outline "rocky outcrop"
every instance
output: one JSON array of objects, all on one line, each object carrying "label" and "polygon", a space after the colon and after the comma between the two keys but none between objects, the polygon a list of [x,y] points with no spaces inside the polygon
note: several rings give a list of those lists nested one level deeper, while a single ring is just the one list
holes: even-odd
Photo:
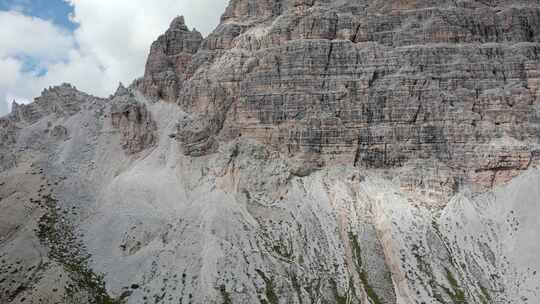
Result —
[{"label": "rocky outcrop", "polygon": [[121,147],[129,154],[134,154],[142,151],[152,146],[156,143],[156,124],[146,106],[136,101],[130,92],[125,95],[117,96],[113,99],[111,107],[111,120],[112,126],[120,132],[121,138]]},{"label": "rocky outcrop", "polygon": [[15,157],[13,149],[13,145],[15,144],[17,133],[17,127],[11,119],[5,117],[0,119],[0,172],[15,166]]},{"label": "rocky outcrop", "polygon": [[187,115],[183,115],[177,124],[176,129],[176,133],[172,135],[181,143],[184,155],[195,156],[202,156],[216,151],[217,143],[214,135],[215,133],[212,129],[212,123],[207,121],[202,117],[194,117]]},{"label": "rocky outcrop", "polygon": [[[448,176],[454,183],[473,182],[480,188],[489,187],[494,174],[514,176],[526,168],[530,160],[531,147],[515,146],[514,141],[536,144],[540,143],[536,81],[540,34],[534,26],[540,22],[540,8],[538,4],[499,1],[488,4],[472,1],[453,3],[442,1],[342,1],[338,4],[331,1],[250,1],[231,1],[218,29],[206,39],[187,65],[188,75],[184,73],[185,64],[177,75],[183,78],[183,82],[167,88],[179,92],[178,102],[186,112],[205,117],[223,117],[223,127],[211,127],[224,141],[241,136],[255,139],[288,156],[319,154],[322,163],[344,163],[365,168],[393,169],[420,162],[429,167],[443,166],[451,169]],[[496,184],[506,178],[494,178]]]},{"label": "rocky outcrop", "polygon": [[80,106],[90,99],[99,99],[79,91],[73,86],[69,84],[61,84],[63,85],[48,88],[43,91],[40,96],[36,98],[34,102],[28,105],[20,105],[14,102],[12,106],[12,111],[10,115],[11,119],[19,123],[30,124],[34,123],[43,117],[53,114],[59,116],[70,116],[80,111]]},{"label": "rocky outcrop", "polygon": [[183,16],[179,16],[173,20],[168,31],[152,44],[146,67],[141,89],[146,95],[155,98],[171,101],[175,101],[178,96],[178,91],[184,80],[190,76],[187,71],[187,67],[191,60],[192,55],[196,53],[203,39],[201,34],[197,30],[190,31],[185,24]]},{"label": "rocky outcrop", "polygon": [[50,136],[56,140],[59,141],[64,141],[68,138],[69,134],[69,131],[64,126],[60,125],[55,125],[50,132]]},{"label": "rocky outcrop", "polygon": [[[51,87],[42,91],[41,95],[35,99],[33,103],[29,104],[19,104],[14,101],[12,105],[12,109],[11,113],[4,117],[0,118],[0,172],[16,166],[17,158],[21,151],[31,149],[35,149],[39,150],[44,149],[47,144],[47,139],[51,138],[56,141],[65,139],[67,130],[58,129],[62,127],[57,125],[54,129],[50,130],[51,122],[58,119],[67,119],[80,112],[84,104],[91,105],[102,102],[103,99],[91,96],[78,90],[73,86],[69,84],[61,84],[63,85]],[[28,127],[36,128],[32,134],[21,134],[21,130]],[[47,134],[51,136],[43,136]]]}]

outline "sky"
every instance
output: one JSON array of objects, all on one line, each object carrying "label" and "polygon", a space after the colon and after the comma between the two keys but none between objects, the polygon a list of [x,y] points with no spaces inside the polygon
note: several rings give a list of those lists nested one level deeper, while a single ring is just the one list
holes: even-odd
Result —
[{"label": "sky", "polygon": [[0,0],[0,117],[8,113],[12,102],[25,103],[31,102],[44,88],[66,82],[73,84],[79,89],[97,96],[106,97],[113,93],[119,82],[129,84],[144,73],[144,66],[151,43],[166,30],[174,17],[184,14],[188,27],[195,28],[205,35],[214,29],[226,7],[228,0],[35,0]]}]

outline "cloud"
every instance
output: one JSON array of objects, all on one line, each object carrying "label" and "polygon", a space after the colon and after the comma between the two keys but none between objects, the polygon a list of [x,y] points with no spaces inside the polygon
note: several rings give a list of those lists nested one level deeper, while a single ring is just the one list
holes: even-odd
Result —
[{"label": "cloud", "polygon": [[[5,114],[8,109],[8,101],[10,104],[12,98],[28,99],[30,95],[39,92],[33,86],[38,77],[40,71],[39,66],[46,66],[59,63],[67,59],[69,53],[75,46],[75,41],[71,33],[63,30],[44,20],[23,15],[17,12],[0,12],[0,104],[0,115]],[[26,63],[33,61],[37,66],[34,71],[26,71]]]},{"label": "cloud", "polygon": [[[113,92],[119,81],[127,84],[143,74],[145,61],[151,44],[158,36],[166,30],[171,20],[178,15],[185,15],[188,26],[196,28],[204,34],[208,34],[219,22],[219,18],[225,9],[228,0],[161,0],[157,1],[137,0],[65,0],[75,9],[72,18],[79,25],[74,32],[68,32],[48,21],[23,15],[18,12],[0,12],[0,72],[0,104],[4,101],[10,103],[13,97],[22,102],[28,102],[46,87],[66,82],[74,84],[77,88],[98,96],[107,96]],[[40,69],[25,70],[25,63],[29,58],[37,62]],[[6,106],[0,105],[0,115],[5,114]]]},{"label": "cloud", "polygon": [[0,115],[8,111],[8,104],[4,101],[7,101],[8,96],[6,94],[6,90],[11,87],[15,85],[18,72],[21,68],[20,64],[17,60],[10,58],[6,58],[4,59],[0,59],[0,69],[1,73],[0,74]]},{"label": "cloud", "polygon": [[0,12],[0,48],[0,54],[4,57],[14,57],[18,55],[23,54],[41,59],[47,61],[59,60],[66,55],[66,50],[73,48],[74,44],[73,37],[67,32],[42,19],[29,17],[23,15],[17,12]]}]

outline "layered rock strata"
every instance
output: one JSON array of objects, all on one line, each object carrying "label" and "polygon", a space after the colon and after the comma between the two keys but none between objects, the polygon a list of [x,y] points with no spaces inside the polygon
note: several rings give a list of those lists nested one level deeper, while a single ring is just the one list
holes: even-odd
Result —
[{"label": "layered rock strata", "polygon": [[121,85],[111,101],[111,122],[113,127],[121,132],[121,143],[122,147],[127,153],[132,154],[138,153],[151,147],[156,143],[156,124],[147,108],[145,104],[140,103],[135,99],[134,95]]},{"label": "layered rock strata", "polygon": [[[185,111],[206,117],[213,132],[226,140],[241,136],[258,140],[286,156],[304,155],[321,157],[320,163],[344,163],[366,168],[390,169],[420,162],[430,168],[451,168],[450,177],[456,185],[465,182],[484,188],[507,181],[538,161],[539,123],[540,107],[537,94],[540,8],[536,2],[495,2],[488,4],[475,1],[447,2],[349,1],[232,1],[223,17],[220,26],[202,42],[200,48],[177,68],[184,79],[173,98]],[[153,47],[148,64],[154,67],[161,51]],[[191,41],[191,37],[176,40],[176,49]]]},{"label": "layered rock strata", "polygon": [[185,24],[183,17],[176,17],[172,22],[168,31],[152,44],[150,54],[147,61],[145,74],[141,89],[146,95],[151,97],[173,101],[177,98],[179,88],[182,87],[183,81],[191,76],[186,69],[191,60],[192,55],[196,53],[203,39],[202,35],[196,30],[190,31]]}]

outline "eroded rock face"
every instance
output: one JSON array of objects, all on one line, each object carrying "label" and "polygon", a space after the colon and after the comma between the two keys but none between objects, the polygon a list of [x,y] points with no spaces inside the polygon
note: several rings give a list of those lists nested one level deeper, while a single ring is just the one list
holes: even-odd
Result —
[{"label": "eroded rock face", "polygon": [[79,91],[73,86],[69,84],[62,84],[62,85],[45,89],[38,98],[30,105],[19,105],[15,102],[12,107],[11,119],[17,122],[31,124],[48,115],[67,116],[77,113],[80,109],[81,104],[94,97]]},{"label": "eroded rock face", "polygon": [[112,101],[111,110],[111,121],[113,128],[119,130],[121,137],[121,146],[128,154],[135,154],[153,146],[156,142],[156,124],[146,106],[146,105],[136,101],[131,92],[122,89],[122,85]]},{"label": "eroded rock face", "polygon": [[[43,90],[40,96],[36,98],[33,103],[26,105],[13,102],[12,106],[12,110],[9,115],[0,118],[0,172],[16,166],[18,157],[20,157],[21,151],[32,150],[44,150],[49,143],[49,139],[54,141],[66,137],[65,131],[55,128],[50,128],[51,121],[66,119],[76,114],[81,111],[83,105],[88,105],[100,103],[104,100],[90,95],[89,95],[78,90],[73,86],[69,84],[61,84],[63,85],[53,87]],[[33,132],[24,132],[21,135],[21,130],[26,128],[29,129],[34,129]]]},{"label": "eroded rock face", "polygon": [[184,17],[180,16],[173,20],[168,31],[152,44],[151,50],[147,61],[145,74],[142,83],[142,90],[147,96],[171,101],[175,101],[178,96],[178,91],[185,79],[191,75],[187,74],[186,68],[190,61],[193,54],[197,52],[202,41],[202,35],[196,30],[190,31],[184,21]]},{"label": "eroded rock face", "polygon": [[15,124],[10,119],[2,118],[0,121],[0,172],[10,168],[15,165],[15,157],[14,152],[12,148],[16,140],[16,136],[17,128]]},{"label": "eroded rock face", "polygon": [[69,132],[64,126],[60,125],[55,125],[50,132],[50,136],[51,136],[56,140],[60,141],[64,141],[68,138],[69,134]]},{"label": "eroded rock face", "polygon": [[216,151],[217,143],[214,137],[215,132],[212,129],[212,122],[205,121],[205,117],[195,117],[188,115],[183,115],[178,122],[176,132],[173,136],[181,143],[184,155],[197,156],[202,156]]},{"label": "eroded rock face", "polygon": [[255,139],[289,156],[318,153],[323,163],[344,163],[366,168],[392,169],[423,161],[427,167],[452,167],[447,178],[455,179],[453,183],[472,182],[483,188],[507,179],[499,176],[514,176],[533,163],[532,150],[540,142],[538,87],[539,33],[540,12],[539,3],[499,1],[488,4],[472,1],[449,3],[445,1],[231,1],[217,30],[203,41],[200,49],[183,68],[192,71],[186,76],[184,70],[176,74],[186,78],[181,84],[167,87],[179,91],[178,102],[185,111],[224,122],[213,129],[225,141],[240,135]]}]

